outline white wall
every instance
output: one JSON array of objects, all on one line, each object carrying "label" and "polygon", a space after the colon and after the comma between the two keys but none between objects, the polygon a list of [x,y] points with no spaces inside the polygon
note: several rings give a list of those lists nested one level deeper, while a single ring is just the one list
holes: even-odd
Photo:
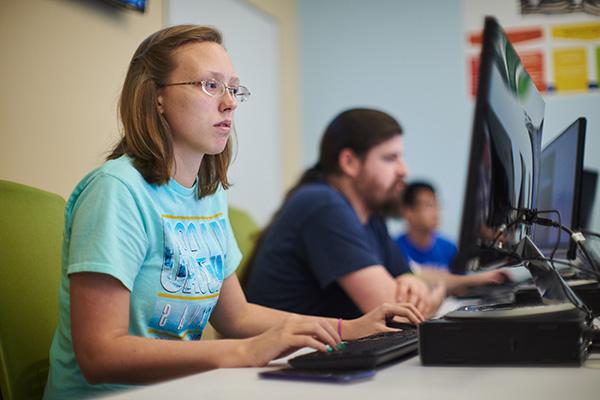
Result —
[{"label": "white wall", "polygon": [[[463,193],[471,131],[473,102],[467,95],[465,46],[462,0],[327,0],[304,0],[298,3],[299,13],[302,104],[301,113],[305,151],[303,159],[306,167],[316,161],[318,142],[328,122],[343,109],[358,106],[376,107],[389,112],[399,119],[405,130],[406,157],[412,178],[427,178],[434,182],[441,193],[443,208],[442,231],[453,238],[457,237],[462,209]],[[587,148],[584,165],[600,170],[600,93],[546,97],[545,143],[580,115],[588,117]],[[600,230],[600,208],[597,199],[594,213],[594,230]]]},{"label": "white wall", "polygon": [[412,179],[422,177],[432,180],[440,190],[443,206],[443,231],[454,238],[459,222],[470,132],[471,108],[465,94],[466,79],[463,70],[463,47],[461,27],[461,13],[458,0],[418,1],[395,1],[331,0],[324,2],[316,0],[299,1],[301,56],[302,115],[306,165],[316,162],[318,142],[327,124],[339,112],[348,107],[363,106],[379,108],[390,113],[399,120],[405,131],[405,154]]},{"label": "white wall", "polygon": [[238,146],[237,154],[229,173],[233,187],[228,192],[230,203],[249,211],[259,224],[265,224],[279,203],[282,195],[280,148],[279,143],[279,94],[278,87],[279,71],[278,28],[275,20],[271,17],[243,1],[229,0],[169,0],[167,12],[167,25],[190,23],[215,26],[224,34],[224,42],[243,85],[247,86],[252,94],[249,101],[238,105],[235,118]]}]

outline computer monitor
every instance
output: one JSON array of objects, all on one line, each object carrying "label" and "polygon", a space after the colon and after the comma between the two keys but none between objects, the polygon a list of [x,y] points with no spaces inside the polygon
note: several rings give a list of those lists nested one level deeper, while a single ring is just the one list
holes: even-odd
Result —
[{"label": "computer monitor", "polygon": [[[541,158],[540,181],[537,202],[537,211],[556,210],[560,213],[560,221],[562,225],[571,228],[581,228],[580,213],[580,206],[586,124],[586,119],[582,117],[578,119],[561,132],[554,140],[544,147]],[[557,228],[538,225],[534,227],[533,241],[540,250],[546,255],[550,255],[556,245],[559,230]],[[567,234],[561,232],[558,248],[560,257],[575,258],[575,248]],[[543,217],[557,220],[557,216],[553,214],[544,214]]]},{"label": "computer monitor", "polygon": [[580,211],[580,228],[587,230],[592,229],[591,222],[593,209],[595,201],[598,178],[598,172],[590,169],[584,169],[582,177]]},{"label": "computer monitor", "polygon": [[498,252],[489,249],[501,247],[509,251],[515,248],[522,239],[530,234],[530,226],[519,222],[524,210],[534,209],[536,202],[539,163],[545,104],[543,100],[501,27],[493,17],[486,17],[485,22],[479,74],[479,79],[472,132],[469,162],[457,256],[450,267],[456,273],[479,269],[497,257]]}]

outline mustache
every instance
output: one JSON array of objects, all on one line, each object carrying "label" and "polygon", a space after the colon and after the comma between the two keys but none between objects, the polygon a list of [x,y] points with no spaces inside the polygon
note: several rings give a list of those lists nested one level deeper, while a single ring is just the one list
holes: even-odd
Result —
[{"label": "mustache", "polygon": [[403,190],[406,185],[406,180],[403,178],[397,178],[390,187],[390,191],[393,191],[396,187],[400,186]]}]

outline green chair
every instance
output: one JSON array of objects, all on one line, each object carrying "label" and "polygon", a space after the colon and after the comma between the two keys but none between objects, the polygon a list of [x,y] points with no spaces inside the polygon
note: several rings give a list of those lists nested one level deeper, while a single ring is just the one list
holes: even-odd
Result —
[{"label": "green chair", "polygon": [[3,400],[37,399],[42,397],[47,377],[49,350],[58,315],[58,292],[61,269],[61,250],[65,201],[58,195],[20,184],[0,180],[0,392]]},{"label": "green chair", "polygon": [[259,227],[250,214],[243,210],[230,205],[229,210],[229,218],[232,226],[233,232],[239,247],[242,254],[242,260],[236,272],[236,273],[243,287],[248,272],[247,265],[248,258],[251,254],[253,250],[260,231]]}]

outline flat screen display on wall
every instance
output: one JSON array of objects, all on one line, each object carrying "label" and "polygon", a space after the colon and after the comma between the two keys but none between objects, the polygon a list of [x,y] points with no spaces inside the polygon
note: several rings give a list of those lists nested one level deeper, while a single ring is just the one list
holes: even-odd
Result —
[{"label": "flat screen display on wall", "polygon": [[145,12],[145,11],[147,0],[103,0],[106,2],[110,4],[112,4],[125,9],[129,9],[141,12]]}]

